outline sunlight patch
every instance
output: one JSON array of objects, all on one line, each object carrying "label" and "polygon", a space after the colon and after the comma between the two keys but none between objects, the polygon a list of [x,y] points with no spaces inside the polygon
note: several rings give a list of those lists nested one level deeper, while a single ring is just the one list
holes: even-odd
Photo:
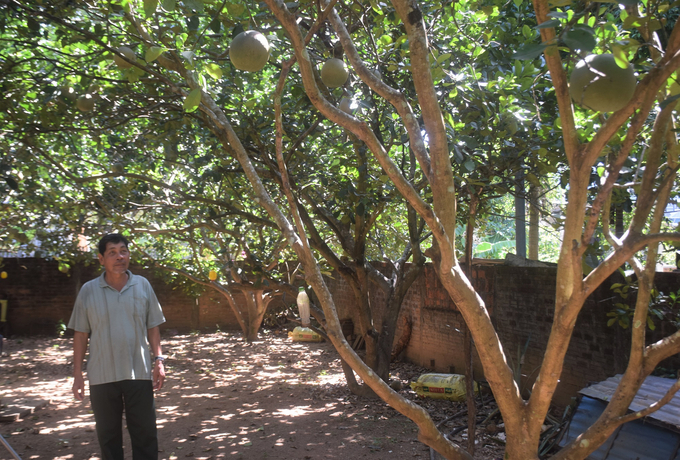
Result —
[{"label": "sunlight patch", "polygon": [[278,415],[294,417],[305,415],[313,412],[308,404],[307,406],[296,406],[291,409],[280,409],[274,412],[273,415]]}]

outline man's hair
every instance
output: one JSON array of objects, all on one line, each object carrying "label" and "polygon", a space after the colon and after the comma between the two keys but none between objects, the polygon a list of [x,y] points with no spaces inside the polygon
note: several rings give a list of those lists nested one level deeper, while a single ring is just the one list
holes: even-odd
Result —
[{"label": "man's hair", "polygon": [[98,244],[98,249],[100,254],[104,255],[108,243],[117,244],[123,242],[127,248],[129,244],[127,239],[123,235],[116,233],[111,233],[113,234],[108,234],[101,238]]}]

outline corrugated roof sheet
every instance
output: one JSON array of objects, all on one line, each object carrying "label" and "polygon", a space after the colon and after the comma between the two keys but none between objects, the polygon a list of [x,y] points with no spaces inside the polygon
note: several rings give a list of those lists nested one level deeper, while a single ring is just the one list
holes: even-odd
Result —
[{"label": "corrugated roof sheet", "polygon": [[[624,424],[620,427],[594,452],[589,456],[587,460],[680,460],[680,435],[664,428],[646,423],[642,419]],[[559,446],[563,446],[574,439],[592,425],[605,409],[607,403],[584,395]]]},{"label": "corrugated roof sheet", "polygon": [[[619,427],[600,448],[589,456],[587,460],[680,460],[680,395],[676,394],[668,404],[643,419],[627,423]],[[574,439],[592,425],[602,413],[621,379],[621,374],[581,390],[582,398],[560,443],[562,447]],[[650,376],[644,382],[630,406],[631,411],[641,410],[662,398],[676,380]]]},{"label": "corrugated roof sheet", "polygon": [[[638,411],[646,408],[663,397],[674,383],[674,379],[665,378],[653,376],[649,376],[645,380],[630,406],[628,407],[632,411]],[[671,401],[655,412],[646,417],[650,419],[662,422],[666,424],[671,425],[680,431],[680,392],[678,392]],[[621,373],[606,380],[583,389],[578,393],[597,399],[604,401],[609,401],[614,393],[621,379]]]}]

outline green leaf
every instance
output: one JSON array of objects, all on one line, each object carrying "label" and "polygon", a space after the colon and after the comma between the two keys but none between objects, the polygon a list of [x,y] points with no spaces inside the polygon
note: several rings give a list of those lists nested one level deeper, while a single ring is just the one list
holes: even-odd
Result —
[{"label": "green leaf", "polygon": [[526,60],[532,60],[540,56],[544,51],[547,47],[547,45],[541,44],[529,44],[522,47],[515,53],[511,57],[511,59]]},{"label": "green leaf", "polygon": [[153,46],[149,48],[148,48],[145,53],[145,59],[147,63],[153,62],[155,60],[164,52],[167,50],[163,47]]},{"label": "green leaf", "polygon": [[233,16],[241,16],[245,10],[245,9],[244,5],[240,4],[228,3],[227,6],[227,11]]},{"label": "green leaf", "polygon": [[535,27],[537,29],[553,28],[558,26],[562,23],[560,21],[556,19],[552,19],[544,22],[540,24]]},{"label": "green leaf", "polygon": [[487,242],[483,242],[479,244],[478,244],[475,249],[475,252],[479,253],[491,250],[493,248],[492,247],[491,243]]},{"label": "green leaf", "polygon": [[607,326],[610,327],[615,323],[616,323],[617,319],[616,317],[609,319],[607,323]]},{"label": "green leaf", "polygon": [[211,22],[209,25],[210,29],[215,33],[219,33],[221,29],[221,25],[222,25],[220,20],[219,17],[215,17]]},{"label": "green leaf", "polygon": [[655,330],[655,326],[653,321],[651,317],[648,316],[647,319],[647,324],[650,330],[654,331]]},{"label": "green leaf", "polygon": [[187,112],[191,112],[195,111],[199,107],[201,100],[201,88],[194,88],[188,95],[185,100],[183,104],[183,109]]},{"label": "green leaf", "polygon": [[381,9],[377,1],[375,0],[369,0],[369,4],[370,3],[373,10],[380,15],[382,15],[383,14]]},{"label": "green leaf", "polygon": [[194,68],[194,64],[193,60],[195,56],[194,52],[192,51],[184,51],[182,52],[181,53],[182,57],[188,62],[189,66],[190,67],[184,66],[190,70]]},{"label": "green leaf", "polygon": [[175,10],[176,6],[176,0],[163,0],[162,4],[162,8],[166,11],[168,12],[172,12]]},{"label": "green leaf", "polygon": [[144,11],[146,16],[149,17],[153,16],[155,14],[158,4],[158,0],[143,0]]},{"label": "green leaf", "polygon": [[14,190],[18,190],[19,187],[17,182],[12,177],[8,176],[4,178],[6,182],[9,187]]},{"label": "green leaf", "polygon": [[620,45],[614,44],[612,47],[612,52],[615,58],[615,62],[616,62],[618,66],[624,69],[628,67],[630,63],[628,59],[627,54],[624,47]]},{"label": "green leaf", "polygon": [[29,29],[33,32],[38,33],[40,32],[41,24],[33,18],[29,17],[28,19],[27,17],[27,25]]},{"label": "green leaf", "polygon": [[222,69],[215,63],[211,63],[206,66],[205,70],[213,79],[218,80],[223,77],[223,73]]},{"label": "green leaf", "polygon": [[444,53],[439,56],[436,61],[439,65],[440,64],[444,62],[449,59],[450,59],[451,55],[451,53]]},{"label": "green leaf", "polygon": [[463,167],[469,172],[473,172],[474,171],[476,166],[474,161],[470,159],[468,159],[463,163]]},{"label": "green leaf", "polygon": [[568,47],[573,50],[580,50],[588,52],[592,51],[597,44],[592,29],[588,30],[590,28],[582,27],[571,29],[566,33],[563,40]]},{"label": "green leaf", "polygon": [[660,103],[660,107],[662,111],[667,105],[668,105],[675,102],[676,101],[680,98],[680,94],[674,96],[666,98],[663,102]]},{"label": "green leaf", "polygon": [[195,15],[186,19],[187,26],[188,30],[193,31],[199,30],[198,29],[200,24],[200,20],[199,16]]},{"label": "green leaf", "polygon": [[632,15],[626,18],[623,23],[623,27],[625,30],[629,30],[635,28],[640,27],[645,24],[648,20],[648,18],[644,17],[640,18]]},{"label": "green leaf", "polygon": [[204,4],[203,0],[184,0],[183,2],[186,7],[190,9],[199,13],[202,13],[204,10]]}]

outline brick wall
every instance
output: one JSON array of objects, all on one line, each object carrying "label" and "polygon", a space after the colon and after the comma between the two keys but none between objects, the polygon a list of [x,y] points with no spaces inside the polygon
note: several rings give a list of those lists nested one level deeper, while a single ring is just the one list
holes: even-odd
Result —
[{"label": "brick wall", "polygon": [[[8,272],[8,278],[0,280],[0,294],[5,293],[8,298],[8,321],[11,333],[20,335],[55,334],[57,323],[61,320],[68,323],[77,294],[82,284],[98,276],[101,272],[98,262],[88,265],[78,265],[68,274],[59,272],[57,262],[31,258],[13,259],[5,258],[2,270]],[[131,271],[147,278],[153,286],[167,320],[161,329],[174,329],[183,332],[208,328],[214,330],[218,324],[222,330],[239,329],[236,319],[225,299],[214,291],[207,291],[197,299],[188,295],[176,286],[166,283],[151,270],[132,266]]]},{"label": "brick wall", "polygon": [[[521,367],[523,390],[530,390],[543,357],[553,318],[556,270],[551,268],[522,268],[499,265],[481,265],[473,267],[473,280],[480,295],[485,301],[509,363],[514,367],[526,346]],[[12,333],[28,335],[37,334],[54,334],[58,320],[68,322],[79,286],[100,274],[98,264],[75,267],[70,276],[59,272],[56,262],[37,259],[4,259],[2,269],[10,274],[7,279],[0,279],[0,294],[6,293],[10,301],[8,318]],[[406,296],[401,313],[411,320],[413,329],[410,343],[405,352],[405,359],[438,372],[463,373],[463,323],[461,315],[443,288],[431,265],[427,265]],[[611,283],[621,281],[614,277],[606,282],[590,296],[578,319],[565,361],[564,369],[555,402],[563,404],[589,383],[600,381],[624,370],[630,345],[629,332],[618,327],[606,327],[607,314],[612,304]],[[198,298],[191,297],[175,286],[167,284],[149,270],[133,267],[133,272],[145,276],[154,287],[167,319],[163,329],[176,329],[181,332],[208,329],[239,330],[238,324],[225,298],[215,291],[208,291]],[[351,316],[355,302],[351,289],[338,274],[326,281],[333,295],[340,319],[352,319],[356,325],[359,321]],[[677,291],[680,286],[680,273],[658,273],[655,280],[661,292]],[[654,332],[648,334],[648,342],[654,341],[672,332],[671,325],[662,325]],[[661,363],[668,368],[680,368],[680,355]],[[475,355],[475,374],[482,377],[483,372]],[[377,293],[371,300],[373,305],[380,305],[381,297]],[[287,299],[287,303],[294,303],[294,299]]]},{"label": "brick wall", "polygon": [[[515,369],[521,361],[522,389],[526,397],[537,375],[552,326],[556,280],[556,268],[523,268],[500,265],[478,265],[473,268],[473,281],[478,292],[485,302],[509,363]],[[616,274],[600,286],[588,299],[578,318],[574,333],[565,358],[564,369],[555,397],[556,404],[567,405],[578,390],[593,382],[598,382],[625,370],[630,348],[630,331],[617,326],[607,327],[607,314],[612,308],[613,295],[610,287],[612,283],[623,281]],[[443,288],[431,265],[427,265],[421,277],[412,285],[404,302],[401,313],[411,318],[413,329],[410,343],[405,352],[405,359],[437,372],[463,373],[465,369],[463,351],[463,325],[462,316]],[[335,299],[340,319],[349,318],[355,302],[350,289],[338,275],[326,281]],[[655,279],[657,287],[663,292],[680,289],[680,273],[658,273]],[[660,325],[655,332],[648,332],[648,344],[673,332],[670,325]],[[680,355],[675,356],[661,363],[666,368],[680,368]],[[475,375],[480,377],[484,375],[475,352]],[[372,303],[377,305],[377,298],[373,298]]]}]

